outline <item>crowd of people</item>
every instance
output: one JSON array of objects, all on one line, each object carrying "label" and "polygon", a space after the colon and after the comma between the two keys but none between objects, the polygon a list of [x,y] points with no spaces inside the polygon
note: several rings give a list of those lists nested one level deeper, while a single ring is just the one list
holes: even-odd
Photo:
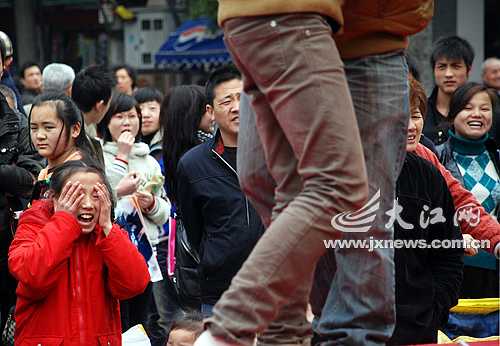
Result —
[{"label": "crowd of people", "polygon": [[[17,77],[10,74],[14,51],[9,37],[0,31],[0,328],[15,329],[15,344],[119,345],[123,331],[142,323],[153,345],[169,346],[312,344],[394,345],[436,342],[438,329],[446,331],[449,311],[460,298],[499,297],[500,214],[500,103],[500,59],[490,58],[483,63],[482,84],[468,81],[475,54],[469,42],[454,35],[434,41],[430,62],[436,85],[428,98],[412,59],[404,54],[408,36],[423,29],[432,16],[432,1],[421,0],[418,5],[400,9],[409,15],[395,18],[402,24],[387,36],[377,31],[386,19],[374,17],[370,25],[360,20],[358,5],[318,6],[322,1],[304,3],[292,12],[283,13],[276,7],[255,4],[236,8],[220,0],[219,19],[235,64],[213,70],[203,85],[178,85],[164,93],[150,86],[138,88],[136,72],[125,64],[111,70],[93,64],[76,73],[70,66],[54,62],[43,67],[31,61],[22,65]],[[487,248],[373,248],[326,248],[323,239],[370,239],[382,240],[462,240],[467,246],[479,240],[489,241]],[[342,233],[334,227],[332,216],[357,210],[378,192],[380,205],[367,232]],[[438,218],[423,222],[423,212],[441,210]],[[388,210],[397,210],[398,218],[390,225]],[[469,217],[457,218],[459,211],[469,211]],[[344,34],[331,36],[344,24]]]}]

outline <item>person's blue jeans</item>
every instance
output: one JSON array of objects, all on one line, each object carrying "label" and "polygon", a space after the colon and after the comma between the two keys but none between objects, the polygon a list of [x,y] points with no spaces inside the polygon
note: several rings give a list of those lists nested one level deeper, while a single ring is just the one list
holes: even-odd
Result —
[{"label": "person's blue jeans", "polygon": [[[408,68],[404,56],[400,53],[391,53],[344,61],[346,74],[353,101],[362,139],[371,197],[380,190],[380,203],[375,220],[367,233],[343,233],[343,239],[393,239],[393,228],[386,227],[390,217],[385,213],[393,208],[396,182],[403,164],[406,151],[407,131],[409,116]],[[395,284],[394,249],[375,249],[370,252],[366,249],[350,248],[336,248],[329,251],[317,265],[315,281],[311,295],[311,305],[316,316],[320,312],[320,318],[315,330],[322,345],[344,344],[361,345],[382,345],[392,336],[395,323]],[[324,291],[324,284],[330,287],[329,292]]]},{"label": "person's blue jeans", "polygon": [[[318,263],[310,301],[316,318],[313,329],[323,344],[342,344],[363,345],[384,344],[392,334],[395,322],[395,291],[393,249],[374,249],[373,253],[365,249],[351,249],[329,250]],[[395,53],[368,57],[345,62],[345,70],[355,109],[363,145],[371,197],[380,189],[381,195],[377,216],[369,232],[360,234],[344,233],[343,238],[360,238],[393,239],[393,229],[384,228],[389,218],[384,213],[392,208],[395,194],[395,184],[405,157],[407,125],[409,116],[408,103],[407,66],[403,55]],[[240,132],[238,142],[239,157],[245,157],[245,160],[237,160],[241,186],[266,224],[270,221],[274,201],[273,196],[265,191],[272,191],[275,184],[266,167],[262,145],[256,133],[255,118],[248,95],[242,95],[240,109],[240,128],[245,130]],[[263,345],[269,334],[277,334],[274,339],[289,339],[284,333],[292,329],[280,314],[270,327],[261,337]]]},{"label": "person's blue jeans", "polygon": [[214,305],[207,304],[203,304],[202,302],[201,307],[201,313],[203,317],[203,318],[207,318],[212,316],[213,312]]}]

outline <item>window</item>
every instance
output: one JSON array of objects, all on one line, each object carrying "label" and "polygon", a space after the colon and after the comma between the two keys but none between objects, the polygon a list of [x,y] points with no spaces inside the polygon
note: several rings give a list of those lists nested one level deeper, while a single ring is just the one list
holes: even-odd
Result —
[{"label": "window", "polygon": [[151,24],[150,20],[142,20],[141,24],[141,28],[143,31],[147,31],[151,30]]},{"label": "window", "polygon": [[154,30],[161,31],[163,28],[163,20],[161,19],[155,19],[153,23]]},{"label": "window", "polygon": [[152,53],[143,53],[142,56],[142,63],[145,64],[150,64],[152,63],[151,54]]}]

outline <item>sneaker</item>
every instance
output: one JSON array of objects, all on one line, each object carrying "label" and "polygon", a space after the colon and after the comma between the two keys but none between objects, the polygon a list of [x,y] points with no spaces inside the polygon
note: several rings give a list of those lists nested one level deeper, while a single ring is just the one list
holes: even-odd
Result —
[{"label": "sneaker", "polygon": [[193,346],[239,346],[239,344],[228,342],[227,341],[223,339],[218,337],[214,337],[210,332],[209,330],[205,330],[196,340]]}]

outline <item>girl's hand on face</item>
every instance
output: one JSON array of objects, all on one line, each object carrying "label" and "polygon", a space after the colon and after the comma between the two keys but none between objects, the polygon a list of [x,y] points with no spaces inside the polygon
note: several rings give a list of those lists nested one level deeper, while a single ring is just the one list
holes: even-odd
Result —
[{"label": "girl's hand on face", "polygon": [[133,145],[135,141],[135,137],[128,131],[124,131],[126,132],[121,133],[117,141],[118,152],[117,153],[117,157],[121,159],[127,160],[130,153]]},{"label": "girl's hand on face", "polygon": [[155,201],[154,197],[151,193],[147,192],[139,192],[139,191],[134,194],[135,198],[136,197],[140,207],[143,212],[149,212],[154,207]]},{"label": "girl's hand on face", "polygon": [[76,182],[68,181],[64,186],[58,198],[55,198],[54,205],[54,211],[65,211],[77,217],[78,207],[84,196],[82,192],[82,188],[81,184],[77,181]]},{"label": "girl's hand on face", "polygon": [[111,218],[111,201],[108,190],[105,185],[101,183],[97,183],[94,189],[96,190],[98,196],[100,209],[99,210],[98,223],[102,228],[106,236],[110,233],[112,227]]},{"label": "girl's hand on face", "polygon": [[134,172],[130,172],[120,180],[116,187],[117,198],[118,197],[134,194],[132,193],[136,192],[139,187],[140,183],[140,177],[138,173]]}]

